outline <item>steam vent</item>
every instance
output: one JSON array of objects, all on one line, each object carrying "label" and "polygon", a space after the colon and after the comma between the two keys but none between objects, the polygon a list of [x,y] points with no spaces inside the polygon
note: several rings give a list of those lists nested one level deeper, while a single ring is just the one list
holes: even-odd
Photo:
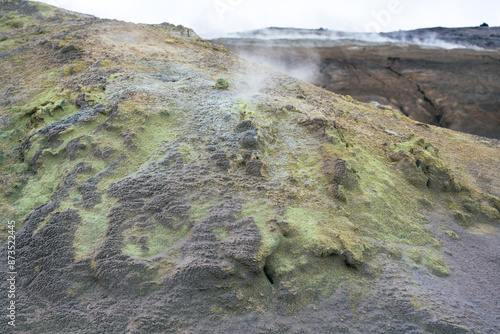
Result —
[{"label": "steam vent", "polygon": [[[167,24],[147,25],[100,19],[34,2],[4,1],[0,4],[0,185],[1,251],[0,272],[2,333],[395,333],[500,333],[500,142],[415,121],[393,108],[365,104],[242,59],[223,47],[201,39],[189,28]],[[223,78],[228,86],[218,90],[217,79]]]}]

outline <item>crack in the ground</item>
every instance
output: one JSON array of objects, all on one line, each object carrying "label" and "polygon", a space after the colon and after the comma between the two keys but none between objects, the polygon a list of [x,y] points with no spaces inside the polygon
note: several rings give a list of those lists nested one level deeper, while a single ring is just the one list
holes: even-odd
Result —
[{"label": "crack in the ground", "polygon": [[[402,77],[404,76],[398,72],[391,67],[392,66],[387,66],[386,68],[397,75],[397,76]],[[404,78],[408,80],[410,79]]]},{"label": "crack in the ground", "polygon": [[398,76],[405,79],[413,85],[415,85],[417,89],[417,91],[421,94],[423,99],[432,109],[431,115],[434,117],[438,125],[442,126],[441,122],[442,116],[442,114],[437,106],[431,98],[430,99],[424,90],[423,90],[419,84],[406,77],[405,76],[394,69],[389,65],[390,66],[386,66],[386,70],[387,69]]},{"label": "crack in the ground", "polygon": [[423,95],[423,97],[424,101],[428,102],[436,111],[437,109],[437,108],[433,101],[427,96],[425,92],[421,87],[420,85],[415,83],[419,92]]}]

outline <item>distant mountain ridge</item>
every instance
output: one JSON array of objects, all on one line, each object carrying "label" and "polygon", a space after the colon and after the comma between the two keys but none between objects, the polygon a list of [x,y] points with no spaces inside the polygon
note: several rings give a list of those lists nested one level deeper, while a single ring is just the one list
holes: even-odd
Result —
[{"label": "distant mountain ridge", "polygon": [[406,31],[401,31],[386,33],[381,33],[381,35],[399,41],[406,41],[410,40],[423,41],[431,34],[439,40],[452,44],[462,45],[467,48],[476,47],[488,50],[500,50],[500,27],[480,27],[452,28],[446,28],[442,27],[428,28]]},{"label": "distant mountain ridge", "polygon": [[376,44],[399,43],[434,46],[438,46],[440,43],[431,43],[435,40],[449,44],[449,48],[467,48],[491,50],[500,50],[500,27],[483,27],[449,28],[438,27],[432,28],[425,28],[413,30],[382,33],[349,32],[332,30],[322,28],[316,29],[269,27],[269,28],[233,33],[221,38],[226,39],[239,38],[237,39],[266,40],[282,41],[291,40],[310,40],[310,42],[317,45],[318,40],[322,41],[322,46],[333,46],[349,44],[359,44],[363,45],[372,44]]}]

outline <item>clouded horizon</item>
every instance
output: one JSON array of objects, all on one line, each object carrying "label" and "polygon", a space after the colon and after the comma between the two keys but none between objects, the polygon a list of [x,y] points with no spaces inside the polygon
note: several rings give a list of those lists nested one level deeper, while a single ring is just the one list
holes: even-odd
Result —
[{"label": "clouded horizon", "polygon": [[336,0],[313,0],[303,1],[291,0],[287,1],[279,0],[187,0],[183,1],[137,0],[104,1],[100,0],[39,0],[42,2],[78,12],[105,18],[115,19],[139,23],[159,23],[166,22],[191,28],[203,38],[210,38],[223,36],[229,33],[269,27],[322,28],[345,31],[370,32],[406,30],[441,26],[446,27],[464,27],[477,26],[484,22],[492,26],[500,26],[500,1],[485,0],[473,2],[469,0],[441,1],[437,0],[352,0],[348,2]]}]

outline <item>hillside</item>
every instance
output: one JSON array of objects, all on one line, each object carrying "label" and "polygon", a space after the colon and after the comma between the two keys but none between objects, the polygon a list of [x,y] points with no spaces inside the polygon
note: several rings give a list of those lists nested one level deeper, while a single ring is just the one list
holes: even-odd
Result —
[{"label": "hillside", "polygon": [[[496,141],[414,121],[395,109],[364,104],[243,59],[222,47],[201,39],[189,28],[167,24],[147,25],[100,19],[33,2],[0,3],[0,149],[1,287],[0,310],[16,300],[15,328],[3,326],[14,333],[500,333],[500,144]],[[15,221],[15,267],[8,266],[8,221]],[[7,298],[9,271],[15,270],[16,298]]]}]

